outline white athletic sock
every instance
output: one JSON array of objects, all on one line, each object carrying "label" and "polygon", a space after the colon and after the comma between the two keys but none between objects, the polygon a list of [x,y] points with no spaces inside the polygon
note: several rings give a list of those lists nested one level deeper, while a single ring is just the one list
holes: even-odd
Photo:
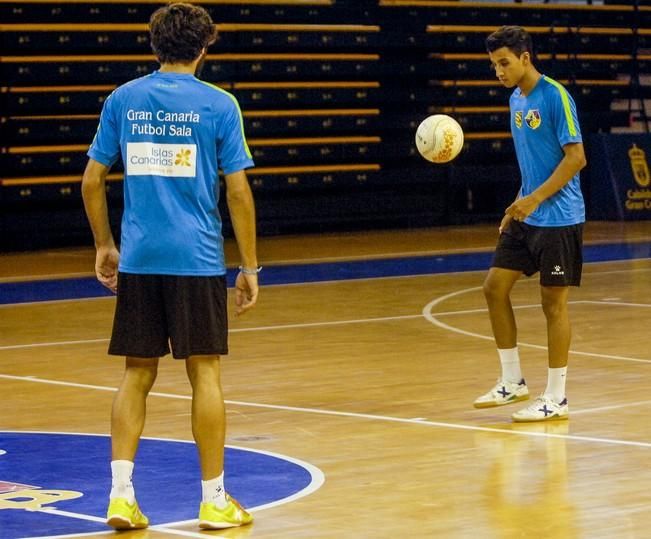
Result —
[{"label": "white athletic sock", "polygon": [[545,396],[551,397],[554,402],[558,403],[562,402],[565,398],[566,377],[567,371],[567,366],[560,368],[548,368],[548,380],[546,389],[544,393]]},{"label": "white athletic sock", "polygon": [[111,462],[112,478],[112,486],[110,494],[110,499],[119,498],[126,498],[129,504],[133,504],[135,500],[135,494],[132,482],[132,476],[134,465],[133,461],[121,460],[116,460]]},{"label": "white athletic sock", "polygon": [[201,480],[202,486],[202,502],[208,502],[215,503],[219,509],[223,509],[228,505],[224,485],[224,472],[217,477],[206,481]]},{"label": "white athletic sock", "polygon": [[519,382],[523,379],[521,370],[519,354],[517,346],[515,348],[507,349],[497,349],[498,352],[502,369],[502,381]]}]

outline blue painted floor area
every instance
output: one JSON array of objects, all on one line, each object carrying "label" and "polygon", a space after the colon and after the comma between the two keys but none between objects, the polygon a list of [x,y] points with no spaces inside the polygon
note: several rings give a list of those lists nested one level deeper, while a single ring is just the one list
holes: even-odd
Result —
[{"label": "blue painted floor area", "polygon": [[[493,252],[492,251],[455,254],[448,254],[403,258],[376,259],[372,260],[289,265],[285,266],[266,266],[260,277],[261,285],[273,285],[415,275],[446,273],[485,270],[489,268]],[[0,304],[9,304],[44,301],[101,297],[112,294],[99,284],[94,277],[81,278],[5,283],[0,283]],[[651,258],[651,242],[584,245],[584,262],[599,262],[634,259]],[[229,286],[233,285],[237,270],[229,270],[227,277]]]},{"label": "blue painted floor area", "polygon": [[[0,449],[5,452],[0,457],[0,538],[11,539],[21,537],[109,531],[104,523],[84,520],[83,516],[104,518],[110,490],[110,437],[73,434],[0,432]],[[196,519],[201,497],[200,474],[196,448],[193,443],[165,440],[141,439],[133,479],[139,504],[153,525]],[[309,486],[313,478],[306,468],[280,457],[243,449],[227,447],[225,456],[226,488],[244,507],[253,508],[289,497]],[[69,515],[29,510],[35,503],[35,498],[43,507],[65,511]]]}]

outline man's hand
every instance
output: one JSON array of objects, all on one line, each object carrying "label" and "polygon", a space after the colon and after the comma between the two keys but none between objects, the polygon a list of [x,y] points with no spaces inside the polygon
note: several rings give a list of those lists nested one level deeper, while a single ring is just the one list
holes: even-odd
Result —
[{"label": "man's hand", "polygon": [[97,278],[101,284],[108,288],[115,293],[117,292],[117,287],[119,255],[118,250],[114,247],[101,247],[97,249],[95,269]]},{"label": "man's hand", "polygon": [[500,225],[499,226],[499,232],[500,234],[504,232],[508,227],[509,223],[511,222],[513,218],[512,219],[511,215],[505,214],[501,221]]},{"label": "man's hand", "polygon": [[540,205],[540,201],[531,194],[516,200],[505,210],[505,214],[518,221],[523,221]]},{"label": "man's hand", "polygon": [[258,278],[257,274],[245,274],[240,271],[236,277],[235,288],[235,293],[236,315],[239,316],[256,305],[258,294]]}]

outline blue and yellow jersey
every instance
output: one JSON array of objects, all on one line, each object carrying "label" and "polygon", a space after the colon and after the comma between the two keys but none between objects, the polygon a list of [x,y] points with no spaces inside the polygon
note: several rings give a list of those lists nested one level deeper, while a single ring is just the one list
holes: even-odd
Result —
[{"label": "blue and yellow jersey", "polygon": [[218,211],[219,191],[218,169],[228,174],[254,166],[244,134],[242,116],[236,99],[230,94],[191,75],[156,71],[150,75],[134,80],[116,89],[104,104],[97,133],[88,152],[89,157],[107,166],[114,164],[121,155],[124,166],[124,212],[122,222],[120,271],[129,273],[210,276],[226,274],[221,219]]},{"label": "blue and yellow jersey", "polygon": [[[567,91],[561,84],[543,75],[529,95],[523,96],[520,89],[516,88],[510,97],[511,129],[518,161],[522,177],[522,196],[528,195],[549,178],[564,156],[563,146],[570,143],[582,143],[582,138],[575,103]],[[561,190],[541,204],[524,222],[537,226],[566,226],[585,222],[585,207],[578,172]]]}]

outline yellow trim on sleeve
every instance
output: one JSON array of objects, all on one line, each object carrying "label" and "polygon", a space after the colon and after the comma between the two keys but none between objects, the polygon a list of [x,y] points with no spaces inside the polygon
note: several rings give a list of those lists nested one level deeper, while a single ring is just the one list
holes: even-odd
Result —
[{"label": "yellow trim on sleeve", "polygon": [[574,123],[574,119],[571,110],[568,94],[565,88],[561,84],[554,80],[546,76],[544,76],[545,81],[549,82],[553,86],[559,91],[561,98],[565,115],[569,130],[569,134],[573,137],[577,135],[576,127]]},{"label": "yellow trim on sleeve", "polygon": [[238,112],[239,119],[242,138],[244,142],[245,150],[248,158],[252,159],[252,154],[249,148],[246,138],[244,130],[243,118],[241,110],[238,102],[234,95],[223,89],[215,85],[205,81],[197,79],[201,83],[210,87],[228,96],[232,100],[236,107]]}]

